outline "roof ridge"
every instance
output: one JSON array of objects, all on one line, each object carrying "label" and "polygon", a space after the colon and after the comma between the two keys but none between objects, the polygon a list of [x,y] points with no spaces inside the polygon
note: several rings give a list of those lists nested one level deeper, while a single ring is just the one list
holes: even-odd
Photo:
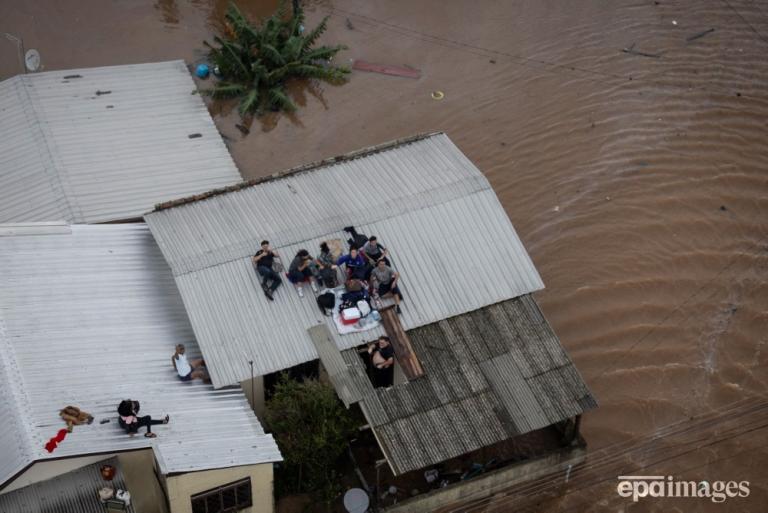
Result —
[{"label": "roof ridge", "polygon": [[361,149],[280,171],[267,176],[243,181],[236,184],[202,193],[157,204],[152,212],[157,212],[193,203],[217,196],[245,189],[254,186],[292,176],[305,172],[313,171],[336,164],[368,156],[390,150],[425,139],[445,134],[441,131],[420,133],[410,136],[367,147]]}]

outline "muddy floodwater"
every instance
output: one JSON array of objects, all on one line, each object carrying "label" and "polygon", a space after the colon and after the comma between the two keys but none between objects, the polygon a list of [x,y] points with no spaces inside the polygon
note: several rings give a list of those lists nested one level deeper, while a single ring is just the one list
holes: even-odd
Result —
[{"label": "muddy floodwater", "polygon": [[[258,177],[292,166],[425,131],[444,131],[489,178],[547,285],[536,298],[601,405],[582,421],[594,478],[563,489],[565,496],[541,501],[534,509],[545,511],[717,511],[762,512],[768,510],[768,148],[768,2],[755,0],[409,1],[337,1],[307,2],[309,25],[330,14],[325,42],[347,44],[337,63],[359,58],[376,63],[406,65],[422,70],[418,80],[355,71],[347,85],[291,88],[302,108],[291,118],[274,114],[253,122],[246,137],[234,125],[240,121],[228,104],[210,108],[244,177]],[[45,70],[184,58],[191,65],[204,59],[202,42],[218,28],[226,2],[208,1],[0,0],[0,31],[22,36],[26,47],[39,49]],[[750,495],[718,504],[706,499],[646,498],[634,505],[616,495],[617,475],[674,475],[685,480],[749,481]],[[0,79],[18,73],[20,67],[13,42],[0,39]],[[241,3],[249,15],[268,15],[275,2]],[[512,508],[501,499],[477,505],[472,511],[508,511]],[[432,99],[433,90],[445,93],[442,100]]]}]

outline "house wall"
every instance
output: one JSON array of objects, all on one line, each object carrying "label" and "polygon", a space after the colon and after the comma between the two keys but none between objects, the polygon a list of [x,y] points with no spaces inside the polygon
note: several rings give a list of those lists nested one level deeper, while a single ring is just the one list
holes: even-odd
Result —
[{"label": "house wall", "polygon": [[[245,395],[253,411],[260,420],[263,420],[263,417],[265,409],[265,397],[264,380],[263,376],[258,376],[254,378],[242,381],[240,384]],[[253,381],[253,388],[251,384]]]},{"label": "house wall", "polygon": [[251,479],[253,507],[240,510],[244,513],[274,513],[273,482],[273,467],[271,463],[195,472],[166,477],[168,498],[170,506],[170,513],[192,513],[191,496],[247,477]]},{"label": "house wall", "polygon": [[583,461],[587,455],[584,446],[576,446],[555,452],[532,461],[515,464],[474,478],[470,480],[454,484],[446,488],[437,490],[400,502],[395,505],[381,510],[387,513],[429,513],[451,504],[471,499],[475,500],[487,497],[501,490],[518,483],[528,481],[549,473],[567,469],[568,465],[574,465]]}]

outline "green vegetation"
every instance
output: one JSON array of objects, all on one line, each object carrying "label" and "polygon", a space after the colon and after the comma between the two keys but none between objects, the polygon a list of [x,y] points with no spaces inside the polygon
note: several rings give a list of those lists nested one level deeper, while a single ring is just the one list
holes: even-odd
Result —
[{"label": "green vegetation", "polygon": [[250,23],[234,3],[230,5],[225,16],[225,35],[213,37],[215,45],[204,43],[210,50],[209,57],[214,66],[218,67],[222,80],[201,93],[217,98],[240,98],[239,111],[241,115],[260,113],[265,109],[293,112],[297,107],[286,92],[286,82],[290,79],[313,79],[342,84],[350,72],[350,68],[330,65],[330,61],[344,46],[314,46],[326,28],[328,16],[314,30],[304,30],[303,26],[305,19],[302,9],[290,13],[284,1],[275,13],[259,26]]},{"label": "green vegetation", "polygon": [[341,491],[337,466],[346,450],[348,441],[356,432],[358,421],[340,402],[332,386],[315,380],[294,381],[283,375],[276,387],[274,395],[266,404],[265,422],[275,438],[285,460],[276,473],[276,488],[279,496],[294,493],[310,492],[320,501],[329,506]]}]

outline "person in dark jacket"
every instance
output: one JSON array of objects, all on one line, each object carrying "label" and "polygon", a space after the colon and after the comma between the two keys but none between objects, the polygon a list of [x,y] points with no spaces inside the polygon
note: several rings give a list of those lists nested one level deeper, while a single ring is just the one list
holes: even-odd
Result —
[{"label": "person in dark jacket", "polygon": [[138,415],[140,405],[138,401],[129,399],[121,401],[117,409],[119,415],[118,424],[131,436],[137,433],[139,428],[143,426],[147,428],[144,436],[148,438],[153,438],[157,436],[151,430],[152,425],[169,424],[169,417],[167,414],[163,420],[154,420],[148,415],[140,417]]},{"label": "person in dark jacket", "polygon": [[269,241],[265,240],[261,242],[261,248],[252,258],[252,262],[257,271],[263,278],[262,287],[266,296],[270,300],[274,300],[273,294],[280,285],[282,281],[279,275],[273,268],[274,260],[279,258],[277,251],[270,249]]}]

